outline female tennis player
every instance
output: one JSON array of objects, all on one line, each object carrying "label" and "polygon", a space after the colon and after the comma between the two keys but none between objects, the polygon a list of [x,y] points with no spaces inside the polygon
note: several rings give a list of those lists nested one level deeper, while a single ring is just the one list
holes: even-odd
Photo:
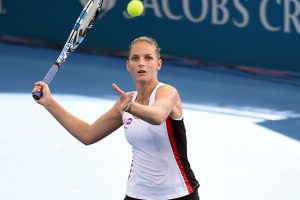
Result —
[{"label": "female tennis player", "polygon": [[172,86],[162,83],[158,81],[158,72],[162,66],[162,61],[160,57],[160,49],[157,43],[153,38],[143,36],[135,39],[130,43],[127,65],[127,70],[132,77],[136,88],[136,92],[124,92],[115,84],[111,85],[119,97],[113,107],[101,116],[94,123],[89,124],[66,111],[52,96],[48,86],[42,81],[35,83],[32,93],[43,91],[43,97],[37,102],[46,108],[61,125],[71,134],[81,142],[87,145],[92,144],[99,141],[113,132],[120,127],[124,125],[125,135],[127,140],[132,146],[132,161],[130,173],[127,183],[126,195],[124,200],[144,199],[149,200],[166,200],[170,199],[191,200],[199,200],[198,190],[199,184],[190,166],[187,156],[187,149],[186,132],[183,120],[182,102],[176,89]]}]

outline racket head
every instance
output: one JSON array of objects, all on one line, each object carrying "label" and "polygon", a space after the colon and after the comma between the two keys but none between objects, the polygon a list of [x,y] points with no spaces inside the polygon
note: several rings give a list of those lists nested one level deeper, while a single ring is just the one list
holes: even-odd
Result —
[{"label": "racket head", "polygon": [[80,45],[93,25],[101,9],[104,0],[89,0],[82,11],[77,20],[66,42],[64,47],[56,61],[56,64],[59,66],[64,62],[69,55],[71,53]]}]

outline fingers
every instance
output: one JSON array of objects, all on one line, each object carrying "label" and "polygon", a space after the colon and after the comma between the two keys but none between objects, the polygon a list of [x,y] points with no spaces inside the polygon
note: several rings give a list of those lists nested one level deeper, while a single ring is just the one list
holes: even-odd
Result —
[{"label": "fingers", "polygon": [[127,111],[131,107],[133,102],[133,98],[135,94],[134,92],[125,92],[120,89],[116,84],[112,84],[113,89],[118,93],[120,99],[119,100],[119,106],[120,112]]},{"label": "fingers", "polygon": [[127,95],[125,96],[129,95],[129,98],[132,99],[134,95],[134,92],[128,92],[126,93],[122,90],[114,83],[112,85],[113,89],[117,92],[119,96],[122,96]]},{"label": "fingers", "polygon": [[129,98],[128,98],[123,102],[127,103],[131,102],[133,98],[133,94],[129,94]]},{"label": "fingers", "polygon": [[46,83],[42,81],[40,81],[35,83],[34,82],[34,87],[32,91],[32,93],[40,92],[41,91],[45,88],[48,87]]},{"label": "fingers", "polygon": [[34,93],[38,92],[42,90],[42,87],[40,83],[39,82],[35,82],[37,83],[34,83],[34,87],[32,91],[32,93]]},{"label": "fingers", "polygon": [[117,92],[121,99],[122,97],[122,99],[125,98],[125,99],[129,98],[128,102],[129,101],[131,101],[134,95],[134,92],[128,92],[126,93],[122,90],[115,84],[113,83],[112,85],[113,89]]},{"label": "fingers", "polygon": [[112,86],[114,90],[119,94],[117,95],[121,95],[124,94],[124,90],[123,92],[117,85],[113,83]]},{"label": "fingers", "polygon": [[47,84],[46,83],[42,81],[37,81],[39,82],[34,83],[34,85],[46,86]]},{"label": "fingers", "polygon": [[42,90],[42,87],[38,86],[35,86],[32,91],[32,93],[36,93]]}]

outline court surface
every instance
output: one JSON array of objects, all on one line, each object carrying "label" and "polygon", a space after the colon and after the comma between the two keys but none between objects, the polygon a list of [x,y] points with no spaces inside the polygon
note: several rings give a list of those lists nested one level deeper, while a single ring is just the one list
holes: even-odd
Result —
[{"label": "court surface", "polygon": [[[199,192],[202,199],[211,200],[298,200],[300,195],[300,81],[298,77],[291,76],[247,73],[231,68],[220,66],[184,67],[172,62],[165,62],[159,76],[160,81],[174,85],[179,91],[184,104],[184,118],[187,130],[188,144],[188,154],[192,168],[201,185]],[[40,106],[33,101],[31,94],[33,83],[42,78],[58,55],[59,51],[51,49],[22,46],[0,43],[0,117],[1,121],[0,132],[0,199],[11,200],[51,200],[55,199],[60,200],[94,200],[99,199],[112,200],[123,199],[131,160],[131,150],[123,134],[122,128],[103,140],[91,146],[84,146],[71,136]],[[63,106],[76,115],[90,122],[94,120],[112,106],[117,97],[111,87],[111,83],[115,82],[125,91],[133,90],[133,86],[125,67],[125,58],[94,55],[75,52],[67,61],[51,85],[52,94]]]}]

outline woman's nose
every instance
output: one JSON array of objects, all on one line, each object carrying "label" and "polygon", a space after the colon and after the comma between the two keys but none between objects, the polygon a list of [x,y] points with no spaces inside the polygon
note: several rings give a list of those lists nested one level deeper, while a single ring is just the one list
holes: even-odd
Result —
[{"label": "woman's nose", "polygon": [[144,66],[145,61],[142,57],[141,59],[139,59],[138,65],[140,66]]}]

